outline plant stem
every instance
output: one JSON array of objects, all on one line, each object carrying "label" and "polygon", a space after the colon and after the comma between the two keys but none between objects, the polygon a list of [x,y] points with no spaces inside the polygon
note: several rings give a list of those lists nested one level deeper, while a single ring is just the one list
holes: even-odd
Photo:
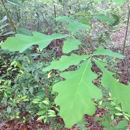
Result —
[{"label": "plant stem", "polygon": [[57,17],[56,6],[54,4],[54,17],[56,18]]},{"label": "plant stem", "polygon": [[16,27],[15,26],[12,20],[12,18],[11,18],[7,8],[6,8],[5,4],[3,0],[1,0],[1,2],[5,10],[10,23],[13,28],[15,33],[17,33]]},{"label": "plant stem", "polygon": [[[54,18],[56,18],[57,17],[56,6],[54,4]],[[57,27],[57,21],[55,19],[55,24]]]},{"label": "plant stem", "polygon": [[130,8],[128,4],[128,14],[127,18],[128,16],[127,20],[127,24],[126,29],[124,42],[123,47],[122,54],[124,55],[125,48],[126,44],[127,36],[129,27],[130,15]]}]

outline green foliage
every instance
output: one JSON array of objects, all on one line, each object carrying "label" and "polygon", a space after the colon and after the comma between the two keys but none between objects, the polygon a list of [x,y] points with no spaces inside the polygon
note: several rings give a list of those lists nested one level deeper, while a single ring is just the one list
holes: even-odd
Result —
[{"label": "green foliage", "polygon": [[121,128],[125,128],[126,130],[126,125],[129,123],[125,120],[123,120],[119,122],[116,128],[121,129]]},{"label": "green foliage", "polygon": [[72,34],[76,33],[78,30],[84,30],[89,29],[89,26],[78,22],[76,21],[73,22],[66,26],[67,29],[71,31]]},{"label": "green foliage", "polygon": [[[130,85],[127,86],[118,82],[113,78],[112,73],[111,73],[104,68],[104,67],[107,65],[102,62],[94,60],[96,61],[96,65],[102,70],[103,74],[101,81],[102,85],[105,87],[109,87],[111,91],[113,99],[114,98],[116,98],[116,102],[117,104],[121,103],[123,111],[128,112],[130,115],[130,111],[128,107],[130,103],[129,100],[130,102],[130,97],[126,96],[128,97],[124,96],[129,94],[128,93],[130,92]],[[108,78],[109,76],[109,80],[108,82]]]},{"label": "green foliage", "polygon": [[97,50],[93,52],[94,57],[96,55],[100,55],[111,56],[117,58],[123,59],[125,57],[123,55],[115,52],[110,51],[112,50],[106,49],[104,49],[101,45]]},{"label": "green foliage", "polygon": [[[100,125],[105,127],[105,129],[110,130],[108,129],[112,129],[116,130],[120,128],[117,128],[118,124],[117,127],[114,123],[116,120],[118,123],[118,120],[122,122],[123,119],[123,123],[124,122],[128,122],[129,121],[129,117],[130,117],[128,114],[124,113],[120,106],[120,104],[116,105],[114,97],[113,99],[112,96],[109,90],[109,88],[103,88],[101,87],[103,91],[103,95],[105,95],[105,98],[104,98],[98,102],[97,107],[98,105],[98,111],[101,111],[99,110],[103,111],[104,114],[99,116],[97,114],[97,117],[96,115],[94,119],[100,122]],[[127,123],[126,124],[124,123],[124,125],[122,125],[122,129],[126,129]]]},{"label": "green foliage", "polygon": [[68,53],[72,51],[73,50],[74,50],[78,49],[78,45],[82,44],[81,43],[79,40],[73,39],[68,39],[64,42],[63,49],[63,53]]},{"label": "green foliage", "polygon": [[32,36],[32,32],[29,30],[25,28],[18,28],[17,31],[18,34],[22,34],[30,36]]},{"label": "green foliage", "polygon": [[[16,34],[15,38],[12,37],[8,38],[4,44],[2,44],[2,48],[5,49],[7,49],[11,51],[19,51],[21,53],[31,46],[34,45],[39,45],[39,47],[41,50],[49,45],[52,40],[57,39],[64,38],[68,36],[68,35],[57,34],[53,34],[50,36],[40,33],[36,32],[32,32],[33,36],[29,36],[21,34]],[[15,48],[13,47],[16,46]],[[11,44],[8,44],[9,43]]]},{"label": "green foliage", "polygon": [[85,55],[80,56],[75,54],[70,55],[72,56],[62,56],[59,61],[52,61],[50,66],[47,67],[42,70],[45,71],[50,71],[52,69],[57,69],[61,71],[62,71],[68,68],[69,66],[74,65],[78,65],[78,64],[80,61],[85,59],[89,57]]},{"label": "green foliage", "polygon": [[[94,84],[93,86],[92,80],[96,78],[96,74],[94,74],[91,70],[92,65],[91,60],[88,60],[81,64],[79,69],[75,71],[69,72],[65,72],[60,74],[60,76],[66,79],[65,81],[62,81],[58,83],[53,86],[54,91],[58,92],[58,95],[55,101],[60,107],[60,116],[64,119],[65,123],[68,128],[72,127],[73,125],[74,124],[80,121],[85,113],[89,114],[90,115],[94,114],[95,110],[95,106],[93,102],[92,101],[93,98],[99,99],[102,97],[101,90],[99,90]],[[76,115],[76,119],[75,117]]]},{"label": "green foliage", "polygon": [[[61,71],[62,71],[68,68],[69,66],[74,65],[78,65],[80,61],[85,61],[79,65],[77,70],[76,71],[64,72],[59,75],[65,80],[57,83],[53,86],[53,90],[58,93],[58,95],[55,100],[55,103],[60,106],[60,113],[59,111],[60,116],[64,119],[66,126],[66,127],[70,128],[71,127],[76,123],[81,121],[84,114],[86,114],[93,115],[95,111],[95,106],[93,102],[93,99],[100,99],[102,98],[102,94],[100,89],[95,86],[92,81],[97,78],[96,74],[91,70],[92,66],[92,64],[91,60],[94,59],[94,60],[98,67],[102,70],[103,74],[102,79],[101,77],[101,82],[104,87],[109,87],[111,91],[112,95],[112,97],[117,99],[116,100],[117,104],[120,103],[122,104],[122,109],[127,112],[130,113],[128,105],[129,105],[129,103],[127,99],[129,98],[124,95],[126,95],[130,92],[129,87],[122,84],[118,82],[113,78],[111,73],[104,67],[107,65],[93,57],[100,55],[113,56],[113,57],[122,59],[125,57],[120,54],[111,51],[102,47],[100,47],[95,51],[94,51],[92,55],[83,55],[79,56],[75,54],[73,54],[70,56],[62,56],[59,61],[52,61],[51,65],[43,69],[43,71],[49,71],[52,69],[57,69]],[[40,49],[46,48],[48,44],[49,45],[52,40],[67,37],[67,35],[58,34],[54,34],[49,36],[42,34],[41,33],[33,32],[33,36],[28,36],[20,34],[18,34],[14,37],[9,38],[2,44],[2,48],[4,49],[8,49],[12,51],[18,51],[22,52],[24,51],[32,45],[38,44]],[[81,43],[79,42],[73,46],[71,45],[72,41],[77,42],[77,40],[73,40],[67,39],[67,40],[68,41],[64,42],[63,50],[70,47],[71,48],[67,52],[77,49],[77,46]],[[42,110],[37,114],[44,114],[44,108],[42,108]],[[45,119],[45,115],[38,118],[41,119]],[[75,28],[77,27],[74,23],[73,26]],[[15,49],[11,47],[16,46]],[[83,30],[82,26],[78,26],[82,28]],[[107,80],[108,78],[109,76],[109,81]],[[78,31],[77,28],[76,31]]]},{"label": "green foliage", "polygon": [[[48,58],[46,57],[52,58],[53,51],[49,53],[46,54],[44,51],[39,54],[38,52],[36,53],[31,53],[29,57],[29,55],[21,54],[19,56],[18,52],[16,57],[16,53],[11,53],[6,50],[1,50],[0,61],[1,71],[2,75],[0,77],[0,99],[1,103],[0,107],[1,109],[0,120],[7,120],[10,118],[17,118],[24,122],[24,121],[29,120],[30,116],[31,116],[32,120],[37,114],[40,116],[45,115],[44,119],[47,123],[50,122],[50,117],[55,114],[50,112],[49,113],[50,108],[56,109],[55,108],[53,104],[52,95],[50,99],[50,94],[52,90],[48,85],[46,89],[46,84],[51,84],[54,82],[51,80],[47,80],[44,72],[43,73],[41,69],[45,66],[45,63],[40,64],[41,60],[43,62],[44,57]],[[41,106],[44,105],[45,113],[40,115],[37,113],[42,110]],[[45,101],[47,100],[48,98],[49,104],[48,106]],[[38,57],[39,57],[39,61],[33,61]],[[44,85],[43,82],[43,78],[44,80]],[[53,75],[50,76],[53,77]]]},{"label": "green foliage", "polygon": [[63,22],[67,22],[74,21],[74,18],[73,17],[61,16],[56,18],[55,17],[56,21]]},{"label": "green foliage", "polygon": [[[24,28],[18,28],[18,34],[13,37],[9,37],[1,46],[4,51],[8,50],[13,52],[17,51],[25,54],[14,53],[18,56],[11,60],[6,68],[8,68],[5,75],[2,76],[0,80],[1,84],[0,88],[2,108],[6,108],[3,115],[3,113],[1,114],[1,118],[5,116],[5,114],[12,118],[20,118],[20,111],[26,111],[33,115],[39,115],[38,120],[42,120],[45,122],[50,122],[52,117],[57,117],[56,111],[62,117],[64,121],[67,128],[71,128],[74,124],[79,123],[82,119],[84,114],[93,115],[96,110],[96,103],[100,100],[104,98],[103,88],[109,90],[106,92],[110,92],[112,100],[107,107],[112,109],[110,103],[115,105],[114,110],[122,111],[115,114],[119,115],[123,115],[126,119],[130,113],[129,107],[130,101],[130,85],[125,85],[118,82],[113,76],[112,72],[108,71],[107,67],[107,60],[104,59],[107,57],[111,57],[121,59],[125,57],[120,54],[100,46],[93,52],[89,52],[86,47],[82,43],[82,41],[78,40],[77,34],[84,33],[90,33],[93,25],[89,25],[90,19],[96,19],[107,23],[111,26],[115,26],[119,23],[120,19],[117,15],[111,13],[111,17],[105,14],[97,14],[92,16],[90,12],[90,18],[88,18],[89,13],[76,13],[81,16],[85,16],[86,17],[79,20],[74,19],[74,17],[61,16],[55,18],[55,24],[65,28],[69,34],[54,33],[50,35],[43,34],[38,32],[32,32]],[[46,48],[53,40],[65,38],[63,45],[62,50],[64,54],[58,60],[54,60],[55,48],[51,50],[51,54]],[[111,128],[115,129],[114,125],[105,119],[109,118],[109,114],[107,112],[104,119],[98,119],[102,121],[100,124],[108,129]],[[122,121],[118,123],[117,128],[125,128],[128,122],[126,121]],[[100,71],[101,77],[99,78],[98,72],[91,71],[94,64]],[[2,58],[1,66],[4,68],[8,61],[5,62]],[[94,83],[95,78],[99,80],[101,84],[95,85]],[[117,4],[125,2],[125,0],[120,0],[118,1],[114,0]],[[16,5],[17,3],[16,1],[8,0]],[[54,69],[58,71],[58,73],[50,70]],[[10,75],[16,74],[11,79]],[[84,49],[79,53],[77,50]],[[97,2],[101,2],[101,0],[94,0]],[[70,69],[73,65],[75,69]],[[49,72],[46,76],[46,71],[51,71]],[[39,18],[39,14],[36,11],[36,13]],[[16,73],[12,73],[15,69]],[[101,39],[104,40],[102,36],[101,34]],[[112,118],[113,118],[114,113],[112,113]],[[56,108],[59,106],[60,110]],[[61,4],[64,3],[60,0]],[[55,98],[55,93],[57,95]],[[49,2],[52,4],[52,1]],[[38,47],[34,45],[38,45]]]},{"label": "green foliage", "polygon": [[[127,1],[128,0],[112,0],[118,5],[120,5]],[[96,2],[100,2],[105,0],[93,0]]]}]

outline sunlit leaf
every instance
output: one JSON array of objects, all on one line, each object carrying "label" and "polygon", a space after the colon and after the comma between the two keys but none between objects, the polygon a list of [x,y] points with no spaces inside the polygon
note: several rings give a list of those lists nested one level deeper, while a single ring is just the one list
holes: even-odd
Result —
[{"label": "sunlit leaf", "polygon": [[29,30],[25,28],[18,28],[17,31],[18,34],[22,34],[30,36],[32,36],[32,32]]},{"label": "sunlit leaf", "polygon": [[107,69],[105,69],[106,64],[100,61],[95,60],[96,65],[100,68],[103,74],[101,78],[101,84],[105,87],[111,88],[110,89],[112,97],[116,99],[116,103],[119,104],[121,103],[122,109],[124,112],[128,112],[130,115],[130,108],[129,110],[130,100],[130,94],[129,96],[130,90],[130,84],[128,85],[126,85],[122,84],[115,80],[116,79],[112,76],[112,72],[111,74]]},{"label": "sunlit leaf", "polygon": [[69,35],[58,34],[46,35],[41,33],[35,32],[31,33],[33,34],[33,36],[29,36],[21,34],[16,34],[16,36],[14,37],[10,37],[3,43],[2,44],[2,49],[8,49],[10,51],[19,51],[21,53],[30,47],[30,46],[35,45],[39,45],[39,47],[41,50],[48,46],[52,40],[64,38],[68,36]]},{"label": "sunlit leaf", "polygon": [[70,24],[66,25],[66,28],[72,32],[70,33],[75,33],[79,30],[85,30],[90,28],[90,26],[85,24],[83,24],[77,21],[73,21],[75,22],[71,22]]},{"label": "sunlit leaf", "polygon": [[53,87],[53,90],[58,93],[58,95],[55,100],[56,104],[60,106],[60,115],[63,119],[65,123],[67,128],[69,128],[73,126],[76,123],[82,120],[84,114],[93,115],[96,109],[95,110],[95,106],[92,100],[93,98],[100,99],[102,96],[101,90],[95,86],[91,81],[97,77],[97,75],[91,71],[92,64],[90,60],[88,60],[81,64],[81,65],[79,69],[75,71],[61,73],[61,77],[65,78],[67,80],[56,83]]},{"label": "sunlit leaf", "polygon": [[68,53],[72,51],[73,50],[74,50],[78,49],[78,45],[82,44],[81,43],[79,40],[73,39],[68,39],[64,42],[63,49],[63,53]]},{"label": "sunlit leaf", "polygon": [[127,1],[128,0],[112,0],[117,4],[115,5],[120,5]]},{"label": "sunlit leaf", "polygon": [[123,59],[125,57],[123,55],[115,52],[110,51],[112,50],[106,49],[104,49],[101,45],[97,50],[93,52],[93,55],[100,55],[111,56],[116,58]]},{"label": "sunlit leaf", "polygon": [[127,126],[128,122],[129,121],[123,120],[121,120],[116,127],[117,128],[123,128]]},{"label": "sunlit leaf", "polygon": [[102,0],[93,0],[96,2],[100,2],[104,0]]},{"label": "sunlit leaf", "polygon": [[72,56],[62,56],[58,62],[58,60],[56,61],[52,61],[50,66],[47,67],[42,70],[45,71],[50,71],[52,69],[57,69],[61,71],[65,70],[66,69],[70,66],[73,65],[77,65],[80,61],[85,59],[89,57],[86,55],[81,55],[81,56],[74,54],[70,55]]},{"label": "sunlit leaf", "polygon": [[76,20],[72,17],[62,16],[58,17],[57,16],[56,21],[64,22],[68,22]]}]

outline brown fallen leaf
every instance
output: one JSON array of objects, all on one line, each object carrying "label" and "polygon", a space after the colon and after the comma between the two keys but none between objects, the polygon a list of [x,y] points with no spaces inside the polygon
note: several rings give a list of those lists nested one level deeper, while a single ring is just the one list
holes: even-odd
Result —
[{"label": "brown fallen leaf", "polygon": [[19,130],[28,130],[28,129],[26,125],[22,125]]}]

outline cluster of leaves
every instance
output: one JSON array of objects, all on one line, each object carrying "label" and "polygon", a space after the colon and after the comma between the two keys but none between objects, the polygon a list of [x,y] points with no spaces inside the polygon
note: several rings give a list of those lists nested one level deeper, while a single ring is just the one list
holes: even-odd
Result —
[{"label": "cluster of leaves", "polygon": [[[81,43],[80,41],[74,38],[72,40],[71,35],[75,36],[76,32],[80,29],[81,30],[88,29],[90,25],[86,25],[79,22],[66,17],[67,21],[71,21],[70,23],[66,25],[66,30],[67,28],[70,32],[71,36],[60,34],[55,34],[47,36],[47,35],[36,32],[33,33],[33,36],[28,36],[20,34],[18,34],[14,37],[11,37],[6,40],[2,45],[2,49],[7,49],[11,51],[16,51],[23,52],[31,46],[37,44],[41,50],[45,48],[49,45],[52,40],[62,38],[68,37],[63,46],[63,51],[64,55],[57,61],[52,61],[50,65],[47,67],[43,69],[43,72],[47,71],[51,71],[52,69],[56,69],[60,71],[60,75],[64,80],[61,81],[53,85],[53,90],[58,93],[58,95],[55,100],[55,103],[60,106],[60,110],[59,115],[63,118],[65,123],[68,128],[72,127],[73,125],[81,120],[84,114],[92,115],[94,114],[96,109],[93,100],[101,99],[102,97],[102,93],[101,89],[100,89],[94,85],[92,81],[97,78],[97,74],[96,74],[91,70],[93,63],[93,61],[102,72],[101,83],[101,85],[106,88],[109,88],[111,93],[112,97],[116,99],[116,104],[121,104],[122,106],[123,111],[128,112],[130,115],[129,106],[129,97],[124,96],[129,94],[130,88],[129,86],[126,86],[116,81],[113,76],[113,73],[109,72],[106,68],[107,65],[105,60],[101,60],[100,57],[96,57],[101,55],[105,56],[109,56],[121,59],[125,58],[124,57],[123,55],[113,52],[107,49],[105,49],[101,46],[95,51],[91,54],[83,55],[79,55],[72,53],[69,56],[65,54],[69,54],[72,51],[78,48],[78,46],[82,44]],[[74,65],[77,66],[77,70],[73,71],[64,72],[64,70],[68,69],[70,65]],[[59,21],[63,21],[61,20],[65,17],[61,17],[56,19]],[[17,46],[14,49],[13,46]],[[108,80],[109,77],[109,82]]]},{"label": "cluster of leaves", "polygon": [[[1,50],[0,61],[0,67],[1,65],[0,74],[0,89],[1,87],[0,94],[0,99],[1,103],[0,108],[1,109],[0,120],[6,120],[16,118],[21,119],[21,121],[24,121],[32,119],[36,117],[36,115],[39,115],[39,119],[39,120],[43,118],[44,122],[50,123],[50,117],[55,117],[55,111],[53,111],[52,108],[55,110],[56,108],[53,103],[54,98],[55,94],[51,95],[52,91],[51,85],[53,84],[53,80],[56,79],[53,75],[51,76],[55,79],[49,79],[46,77],[44,72],[42,72],[42,68],[49,62],[44,58],[50,59],[54,57],[53,56],[55,52],[52,49],[49,54],[44,51],[40,52],[36,49],[36,53],[32,47],[30,54],[30,50],[28,50],[24,53],[23,54],[13,53],[10,52],[5,50]],[[41,116],[40,118],[40,114],[45,116]]]},{"label": "cluster of leaves", "polygon": [[[66,1],[52,0],[38,1],[30,0],[32,1],[22,0],[8,0],[4,2],[8,3],[6,5],[10,12],[10,14],[15,23],[15,26],[16,24],[17,28],[22,27],[27,27],[28,29],[35,30],[42,32],[48,30],[49,28],[49,30],[53,28],[57,31],[61,30],[60,29],[60,27],[56,26],[57,24],[54,19],[55,17],[64,15],[69,16],[79,17],[79,15],[85,16],[88,18],[83,18],[82,20],[83,22],[87,22],[89,17],[94,15],[95,14],[100,12],[102,10],[98,10],[97,7],[97,3],[92,1],[85,1],[85,4],[84,1],[85,0],[77,1]],[[82,4],[83,2],[84,4]]]},{"label": "cluster of leaves", "polygon": [[[26,110],[21,111],[26,111],[34,115],[38,111],[37,115],[41,115],[38,119],[42,119],[46,122],[49,117],[55,117],[56,115],[54,109],[59,112],[59,114],[63,119],[67,128],[71,127],[82,120],[84,114],[93,115],[96,109],[95,102],[97,102],[104,97],[104,94],[99,86],[96,86],[93,81],[94,79],[98,78],[98,73],[92,72],[92,66],[94,65],[98,67],[101,71],[100,84],[103,88],[107,88],[111,94],[115,106],[121,105],[122,109],[117,107],[116,108],[120,109],[124,115],[123,116],[129,117],[130,112],[129,108],[130,100],[129,94],[130,90],[130,85],[125,85],[120,83],[113,77],[114,73],[110,72],[107,68],[108,64],[106,58],[101,57],[112,57],[120,59],[124,59],[124,56],[120,54],[100,46],[94,51],[90,54],[84,47],[81,41],[77,39],[77,33],[82,32],[86,32],[91,29],[88,19],[77,20],[72,17],[57,17],[55,20],[64,26],[65,30],[69,32],[68,34],[59,34],[55,33],[51,35],[47,35],[37,32],[31,32],[33,33],[28,35],[22,34],[16,34],[15,37],[10,37],[1,45],[3,49],[7,49],[13,52],[17,51],[24,54],[21,54],[11,62],[11,70],[14,69],[18,70],[17,74],[14,79],[12,85],[12,81],[6,80],[2,76],[1,83],[5,84],[0,87],[5,89],[1,90],[2,96],[1,100],[7,110],[6,112],[12,114],[12,108],[15,110],[18,103],[20,109],[25,108]],[[63,44],[62,50],[64,54],[57,60],[53,60],[49,65],[45,63],[40,60],[35,60],[45,52],[45,48],[54,40],[63,38],[66,39]],[[103,14],[94,15],[94,18],[103,22],[105,22],[112,26],[118,25],[119,21],[119,17],[113,14],[111,19],[109,16]],[[39,54],[33,54],[31,51],[33,45],[38,45],[38,49]],[[74,50],[78,50],[79,46],[85,50],[85,54],[78,55]],[[58,94],[54,102],[52,96],[50,86],[53,86],[53,91]],[[61,80],[58,82],[56,77],[52,70],[57,70],[58,74]],[[115,127],[107,124],[110,122],[100,124],[108,128]],[[11,117],[16,117],[20,115],[20,111],[16,111],[16,115]],[[60,108],[60,111],[54,107],[55,102]],[[37,104],[39,107],[34,108],[32,104]],[[121,3],[126,1],[119,1],[113,0],[117,3]],[[122,128],[122,122],[116,128]],[[75,70],[71,69],[71,66],[75,66]],[[123,122],[124,126],[128,123],[127,122]],[[54,81],[51,81],[50,75]],[[57,83],[53,84],[53,82],[57,82]],[[7,100],[9,101],[9,106],[7,101]],[[94,0],[99,1],[101,0]]]}]

